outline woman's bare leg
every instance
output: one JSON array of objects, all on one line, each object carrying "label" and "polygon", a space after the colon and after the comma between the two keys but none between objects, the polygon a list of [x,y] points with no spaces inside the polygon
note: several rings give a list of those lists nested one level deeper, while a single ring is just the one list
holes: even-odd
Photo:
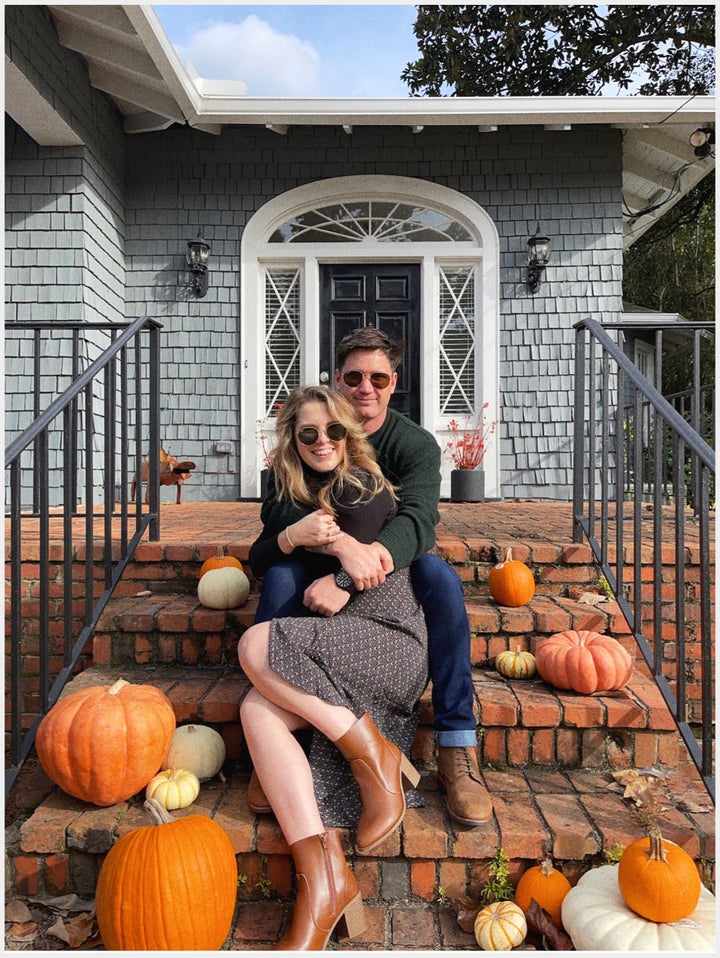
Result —
[{"label": "woman's bare leg", "polygon": [[238,647],[238,656],[241,667],[254,686],[265,698],[285,711],[301,718],[324,734],[329,740],[334,742],[346,733],[358,719],[349,708],[329,703],[288,682],[272,669],[269,663],[268,654],[270,624],[266,622],[253,625],[242,635]]},{"label": "woman's bare leg", "polygon": [[319,834],[325,830],[316,803],[310,766],[302,747],[292,732],[306,726],[306,722],[278,707],[255,689],[251,689],[241,704],[240,713],[246,740],[255,769],[288,845],[312,835]]}]

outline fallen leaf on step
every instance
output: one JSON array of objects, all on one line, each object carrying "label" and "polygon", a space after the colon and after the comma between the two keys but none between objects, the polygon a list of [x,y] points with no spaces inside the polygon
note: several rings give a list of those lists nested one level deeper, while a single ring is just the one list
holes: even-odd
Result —
[{"label": "fallen leaf on step", "polygon": [[93,916],[86,914],[81,914],[68,919],[59,918],[48,930],[48,934],[53,936],[65,942],[72,948],[77,948],[88,940],[95,933],[95,924]]},{"label": "fallen leaf on step", "polygon": [[453,904],[457,910],[457,918],[459,927],[464,931],[468,933],[474,933],[474,921],[478,913],[484,905],[481,901],[468,897],[461,897],[453,900]]},{"label": "fallen leaf on step", "polygon": [[546,950],[553,951],[574,950],[572,940],[563,929],[559,929],[554,925],[548,912],[540,907],[536,900],[532,897],[527,913],[528,927],[542,936],[544,946]]},{"label": "fallen leaf on step", "polygon": [[19,899],[15,899],[7,903],[5,910],[5,922],[22,923],[30,922],[32,918],[30,911],[25,902]]},{"label": "fallen leaf on step", "polygon": [[610,600],[605,595],[591,592],[585,592],[579,597],[577,601],[582,604],[587,604],[592,606],[596,606]]},{"label": "fallen leaf on step", "polygon": [[6,932],[6,941],[21,943],[27,943],[32,941],[36,938],[37,930],[37,926],[35,922],[31,921],[25,922],[13,922]]}]

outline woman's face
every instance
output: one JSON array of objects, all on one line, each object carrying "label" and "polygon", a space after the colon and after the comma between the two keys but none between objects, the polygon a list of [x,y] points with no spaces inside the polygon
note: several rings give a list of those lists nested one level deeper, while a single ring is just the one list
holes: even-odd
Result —
[{"label": "woman's face", "polygon": [[[294,427],[294,434],[296,447],[303,462],[318,472],[331,472],[342,462],[345,445],[345,438],[333,440],[326,433],[329,426],[331,433],[335,431],[331,425],[333,423],[337,426],[337,421],[332,418],[326,405],[320,402],[307,402],[301,408]],[[309,445],[300,440],[301,433],[308,439],[313,439],[313,429],[317,436]]]}]

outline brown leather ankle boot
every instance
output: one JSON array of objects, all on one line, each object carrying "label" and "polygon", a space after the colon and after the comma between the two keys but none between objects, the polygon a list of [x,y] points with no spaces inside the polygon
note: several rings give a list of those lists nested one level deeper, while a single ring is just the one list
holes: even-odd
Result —
[{"label": "brown leather ankle boot", "polygon": [[362,810],[356,834],[356,847],[358,852],[363,854],[372,850],[401,825],[405,812],[406,806],[403,786],[415,787],[421,777],[399,748],[381,735],[368,713],[364,713],[349,730],[334,743],[350,764],[352,773],[359,787],[362,804]]},{"label": "brown leather ankle boot", "polygon": [[446,806],[451,817],[462,824],[477,825],[491,820],[493,815],[492,801],[483,783],[477,760],[477,751],[475,747],[438,747],[437,755],[438,781],[441,789],[446,795]]},{"label": "brown leather ankle boot", "polygon": [[290,848],[295,867],[297,891],[297,899],[290,930],[276,945],[274,950],[324,950],[332,932],[338,925],[338,939],[345,940],[358,937],[366,927],[362,898],[354,875],[347,864],[337,832],[329,830],[318,835],[313,835],[292,844]]}]

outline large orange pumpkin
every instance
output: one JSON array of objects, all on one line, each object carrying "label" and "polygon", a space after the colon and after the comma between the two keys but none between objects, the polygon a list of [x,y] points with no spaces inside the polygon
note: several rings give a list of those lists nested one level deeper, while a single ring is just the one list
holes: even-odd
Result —
[{"label": "large orange pumpkin", "polygon": [[99,806],[108,806],[127,799],[145,787],[159,769],[171,742],[176,726],[175,714],[169,700],[161,690],[149,685],[133,684],[120,679],[111,686],[98,685],[79,690],[59,699],[39,724],[35,745],[40,762],[49,778],[70,795]]},{"label": "large orange pumpkin", "polygon": [[701,884],[697,868],[691,856],[682,847],[663,839],[659,829],[650,829],[650,835],[632,843],[623,851],[618,868],[618,883],[621,894],[628,907],[642,917],[654,922],[663,923],[678,921],[690,915],[697,907],[701,891]]},{"label": "large orange pumpkin", "polygon": [[203,814],[174,819],[152,798],[144,804],[157,823],[128,832],[111,848],[102,864],[96,889],[95,902],[98,925],[106,950],[150,951],[173,950],[180,952],[219,950],[231,928],[237,889],[237,863],[230,838],[218,823]]},{"label": "large orange pumpkin", "polygon": [[519,879],[515,895],[515,902],[527,916],[533,898],[541,908],[548,912],[554,925],[559,928],[562,926],[561,911],[562,902],[572,886],[566,877],[554,867],[550,859],[545,859],[542,863],[526,870]]},{"label": "large orange pumpkin", "polygon": [[619,641],[609,636],[586,630],[578,631],[569,630],[552,635],[540,641],[535,652],[537,671],[544,680],[557,688],[573,690],[582,694],[589,694],[623,688],[630,679],[633,669],[632,658]]},{"label": "large orange pumpkin", "polygon": [[490,571],[488,581],[488,588],[491,596],[500,605],[511,607],[526,605],[534,596],[536,587],[533,573],[524,563],[512,559],[512,550],[508,547],[504,561],[496,564]]}]

